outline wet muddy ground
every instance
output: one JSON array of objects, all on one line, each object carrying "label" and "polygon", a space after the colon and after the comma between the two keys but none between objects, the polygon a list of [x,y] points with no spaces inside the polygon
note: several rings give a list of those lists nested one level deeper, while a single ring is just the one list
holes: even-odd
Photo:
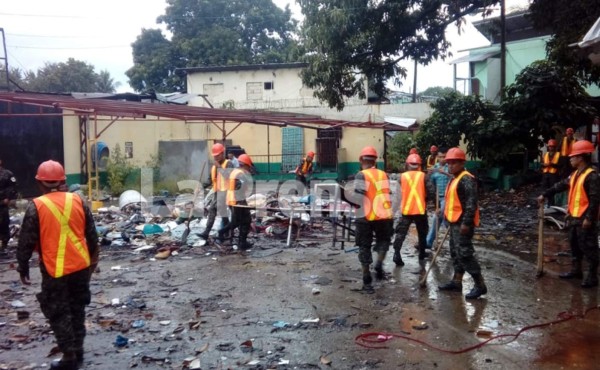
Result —
[{"label": "wet muddy ground", "polygon": [[[245,255],[230,251],[228,247],[210,246],[179,249],[177,254],[163,260],[153,260],[156,250],[133,253],[130,248],[103,248],[99,270],[92,280],[92,304],[88,307],[85,369],[184,369],[199,363],[203,369],[597,369],[600,362],[600,311],[592,310],[587,315],[553,325],[525,331],[517,338],[504,337],[466,353],[450,354],[407,339],[418,340],[447,351],[456,351],[482,343],[496,335],[515,334],[525,327],[558,320],[562,311],[579,315],[587,308],[598,306],[598,289],[582,290],[578,281],[559,281],[557,274],[568,269],[569,258],[556,255],[567,248],[565,234],[547,227],[545,237],[546,275],[536,279],[535,260],[537,246],[536,191],[525,194],[488,194],[482,201],[483,226],[476,233],[476,245],[489,292],[484,298],[467,302],[462,294],[439,292],[436,286],[452,275],[447,243],[429,274],[426,287],[419,287],[418,280],[430,263],[418,264],[414,229],[402,250],[406,266],[396,269],[389,255],[385,262],[387,280],[375,283],[375,294],[365,294],[359,291],[362,284],[357,254],[346,243],[346,251],[331,245],[331,224],[316,220],[312,228],[301,232],[302,241],[286,248],[285,240],[261,234],[253,237],[256,246]],[[47,367],[52,358],[53,338],[33,296],[39,289],[40,278],[38,269],[32,268],[32,287],[22,287],[11,260],[0,263],[0,369],[31,369]],[[374,332],[385,340],[391,333],[401,336],[375,345],[387,347],[380,349],[366,349],[355,342],[357,335]],[[472,280],[466,276],[463,295],[472,287]],[[120,335],[129,342],[121,347],[114,345]]]}]

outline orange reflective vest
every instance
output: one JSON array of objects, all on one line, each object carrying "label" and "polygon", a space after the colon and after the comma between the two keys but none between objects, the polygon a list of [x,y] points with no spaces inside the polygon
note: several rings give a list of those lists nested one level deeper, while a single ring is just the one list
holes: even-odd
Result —
[{"label": "orange reflective vest", "polygon": [[53,192],[34,199],[34,203],[37,209],[40,228],[40,238],[38,249],[47,272],[51,277],[58,278],[82,270],[90,266],[90,256],[85,236],[85,213],[81,198],[71,193],[59,192]]},{"label": "orange reflective vest", "polygon": [[[238,176],[244,174],[245,172],[244,170],[237,168],[231,172],[229,179],[229,186],[227,192],[227,205],[236,205],[238,200],[244,200],[242,199],[236,199],[236,180]],[[239,190],[240,192],[243,190]]]},{"label": "orange reflective vest", "polygon": [[[463,172],[453,179],[451,181],[448,185],[446,191],[445,199],[446,199],[444,214],[447,220],[451,223],[455,223],[459,220],[463,210],[458,195],[457,188],[459,183],[462,178],[466,175],[473,177],[475,177],[467,171],[463,169]],[[478,206],[475,213],[474,222],[474,226],[479,226],[480,217],[479,214],[479,210]]]},{"label": "orange reflective vest", "polygon": [[303,160],[303,161],[302,165],[297,167],[295,171],[296,174],[299,175],[303,176],[307,174],[311,171],[313,164],[312,160],[310,163],[305,157]]},{"label": "orange reflective vest", "polygon": [[584,188],[584,182],[586,178],[590,173],[594,171],[592,168],[588,168],[577,177],[575,171],[571,176],[570,181],[570,185],[568,197],[568,211],[570,216],[578,218],[582,216],[587,209],[589,205],[589,200],[586,192]]},{"label": "orange reflective vest", "polygon": [[426,162],[426,169],[431,169],[438,161],[437,156],[428,155]]},{"label": "orange reflective vest", "polygon": [[560,155],[564,157],[568,156],[571,152],[573,143],[577,140],[574,139],[570,140],[566,135],[562,140],[561,146]]},{"label": "orange reflective vest", "polygon": [[426,203],[425,174],[421,171],[407,171],[402,174],[400,180],[401,189],[402,193],[401,204],[402,215],[422,215],[426,214]]},{"label": "orange reflective vest", "polygon": [[223,176],[224,169],[226,169],[228,164],[228,160],[225,160],[220,164],[220,168],[218,169],[216,164],[213,165],[211,171],[211,178],[213,185],[213,191],[227,191],[227,176]]},{"label": "orange reflective vest", "polygon": [[361,171],[365,178],[367,193],[363,202],[364,212],[366,220],[370,221],[383,220],[388,220],[393,218],[390,194],[389,180],[387,174],[383,171],[373,168],[372,168]]},{"label": "orange reflective vest", "polygon": [[[551,160],[548,152],[547,151],[544,155],[543,159],[543,163],[547,165],[551,164],[558,165],[560,157],[560,153],[556,152],[555,153]],[[556,167],[546,166],[548,167],[543,167],[542,173],[548,173],[553,174],[558,172],[558,168]]]}]

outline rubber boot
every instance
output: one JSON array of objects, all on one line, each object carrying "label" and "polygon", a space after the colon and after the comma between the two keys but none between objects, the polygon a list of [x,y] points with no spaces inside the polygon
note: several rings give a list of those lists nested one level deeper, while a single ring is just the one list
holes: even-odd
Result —
[{"label": "rubber boot", "polygon": [[374,268],[375,272],[375,276],[377,280],[383,280],[385,276],[383,268],[383,260],[384,262],[386,256],[386,252],[380,252],[379,251],[377,260]]},{"label": "rubber boot", "polygon": [[466,299],[476,299],[483,295],[487,293],[487,288],[485,284],[483,276],[480,274],[473,274],[472,276],[475,282],[475,285],[468,294],[464,295]]},{"label": "rubber boot", "polygon": [[363,266],[362,264],[363,282],[363,290],[368,292],[372,292],[373,291],[372,282],[372,277],[370,271],[369,265],[368,264],[364,264]]},{"label": "rubber boot", "polygon": [[573,258],[572,263],[571,271],[565,273],[559,274],[559,278],[564,279],[579,279],[583,278],[582,267],[582,260],[580,259],[574,259]]},{"label": "rubber boot", "polygon": [[395,250],[393,257],[393,261],[396,265],[397,266],[404,266],[405,264],[402,259],[400,254],[400,250]]},{"label": "rubber boot", "polygon": [[587,276],[581,284],[581,287],[586,288],[590,288],[598,286],[598,264],[594,264],[596,265],[590,265]]},{"label": "rubber boot", "polygon": [[438,288],[443,291],[455,291],[462,292],[462,281],[464,274],[465,273],[457,273],[455,272],[451,281],[443,285],[440,285]]},{"label": "rubber boot", "polygon": [[63,357],[59,360],[51,362],[50,370],[76,370],[79,368],[77,358],[75,352],[64,352]]},{"label": "rubber boot", "polygon": [[247,236],[240,235],[238,239],[238,245],[240,250],[244,251],[248,250],[252,248],[253,244],[248,242],[247,240]]}]

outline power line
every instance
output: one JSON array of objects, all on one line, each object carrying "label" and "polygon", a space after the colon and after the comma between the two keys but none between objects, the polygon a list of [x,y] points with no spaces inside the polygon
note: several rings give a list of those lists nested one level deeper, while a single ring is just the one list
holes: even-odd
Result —
[{"label": "power line", "polygon": [[132,45],[123,45],[101,46],[94,46],[72,47],[55,47],[33,46],[26,46],[10,45],[6,47],[18,49],[31,49],[54,50],[73,50],[96,49],[107,49],[124,48],[128,48]]}]

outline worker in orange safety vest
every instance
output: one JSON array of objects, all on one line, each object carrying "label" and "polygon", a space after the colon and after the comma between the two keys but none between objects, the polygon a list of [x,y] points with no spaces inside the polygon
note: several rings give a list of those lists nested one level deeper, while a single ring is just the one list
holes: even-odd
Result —
[{"label": "worker in orange safety vest", "polygon": [[37,296],[42,312],[48,320],[59,348],[63,355],[61,359],[52,363],[50,369],[74,370],[83,364],[85,328],[85,306],[90,303],[91,297],[89,286],[90,278],[97,265],[99,252],[97,231],[90,210],[78,195],[64,192],[65,171],[60,163],[50,160],[40,164],[35,178],[43,195],[34,199],[27,209],[24,217],[17,251],[18,271],[23,284],[30,285],[29,268],[29,261],[35,249],[39,254],[39,264],[42,278],[41,291]]},{"label": "worker in orange safety vest", "polygon": [[[550,188],[556,183],[560,180],[560,174],[559,172],[561,160],[561,154],[557,150],[557,141],[553,139],[550,139],[547,144],[547,152],[543,155],[542,164],[542,186],[545,191]],[[554,197],[550,197],[548,200],[548,206],[554,206],[555,202]]]},{"label": "worker in orange safety vest", "polygon": [[448,150],[446,157],[449,173],[453,175],[453,179],[449,182],[446,190],[444,215],[450,226],[450,254],[453,262],[454,274],[450,282],[439,286],[439,290],[462,292],[462,282],[464,273],[468,272],[474,280],[474,287],[465,295],[465,299],[475,299],[487,293],[487,288],[482,274],[480,265],[476,257],[472,241],[475,227],[479,226],[479,209],[477,203],[477,184],[474,176],[465,170],[466,155],[464,151],[456,147]]},{"label": "worker in orange safety vest", "polygon": [[223,241],[227,232],[238,228],[238,248],[242,251],[250,249],[252,245],[247,240],[248,235],[251,227],[251,214],[246,199],[252,192],[253,183],[250,171],[253,165],[251,158],[246,154],[241,154],[238,158],[239,168],[235,168],[231,173],[228,180],[227,203],[230,208],[232,218],[229,224],[219,231],[219,240]]},{"label": "worker in orange safety vest", "polygon": [[223,221],[222,225],[225,227],[229,222],[226,204],[226,195],[228,188],[228,180],[230,172],[234,167],[233,163],[225,158],[225,147],[220,143],[216,143],[211,147],[211,152],[214,162],[210,172],[212,185],[212,191],[214,192],[215,200],[214,202],[210,202],[207,208],[208,212],[208,217],[205,230],[199,234],[199,238],[207,239],[214,224],[217,215],[221,216]]},{"label": "worker in orange safety vest", "polygon": [[571,271],[558,275],[564,279],[579,279],[583,278],[582,264],[584,256],[588,263],[588,274],[580,285],[585,288],[590,288],[598,286],[599,247],[598,242],[598,213],[600,205],[600,180],[598,175],[591,165],[591,155],[594,150],[594,145],[585,139],[574,143],[569,158],[571,165],[574,169],[569,177],[559,182],[538,197],[538,201],[541,205],[546,198],[550,197],[559,192],[569,190],[568,197],[568,208],[567,225],[569,232],[569,240],[572,256]]},{"label": "worker in orange safety vest", "polygon": [[430,149],[430,155],[427,157],[426,162],[426,169],[428,170],[434,167],[437,162],[438,147],[436,145],[432,145]]},{"label": "worker in orange safety vest", "polygon": [[[359,158],[361,169],[355,177],[354,186],[354,192],[360,196],[360,206],[356,211],[356,220],[355,224],[356,242],[359,248],[358,259],[362,266],[363,282],[363,290],[369,292],[373,291],[370,267],[373,262],[372,249],[377,252],[377,260],[374,268],[377,280],[384,279],[383,263],[390,245],[393,228],[393,214],[390,193],[389,179],[386,173],[376,168],[377,152],[371,145],[362,149]],[[372,247],[373,235],[375,239],[375,246]]]},{"label": "worker in orange safety vest", "polygon": [[419,256],[419,260],[425,259],[426,255],[426,239],[428,231],[428,224],[426,203],[427,199],[425,181],[425,173],[420,170],[422,159],[418,154],[412,154],[407,157],[406,161],[407,171],[401,174],[400,179],[401,198],[400,209],[402,216],[395,230],[394,251],[393,260],[397,266],[405,265],[400,255],[400,251],[409,229],[410,225],[414,222],[416,226],[418,235]]},{"label": "worker in orange safety vest", "polygon": [[314,159],[315,154],[313,151],[309,151],[296,168],[295,170],[297,190],[299,196],[303,196],[305,188],[308,188],[308,194],[310,191],[310,186],[308,177],[313,173]]}]

